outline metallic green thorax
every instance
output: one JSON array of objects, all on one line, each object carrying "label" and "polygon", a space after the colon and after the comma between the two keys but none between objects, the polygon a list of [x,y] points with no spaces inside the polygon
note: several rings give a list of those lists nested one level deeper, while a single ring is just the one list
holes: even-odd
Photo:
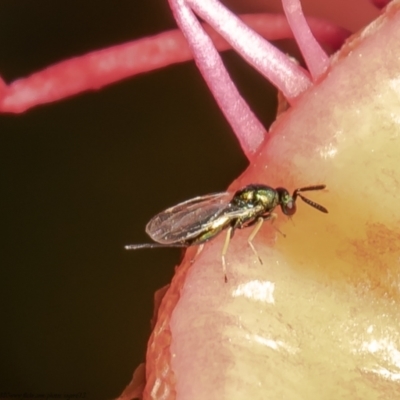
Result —
[{"label": "metallic green thorax", "polygon": [[246,209],[250,211],[254,209],[254,213],[250,213],[248,218],[245,219],[253,218],[255,216],[252,214],[258,215],[258,212],[262,210],[262,213],[271,212],[280,202],[278,191],[268,186],[262,185],[249,185],[242,189],[236,192],[231,202],[231,204],[235,205],[243,209]]},{"label": "metallic green thorax", "polygon": [[217,235],[223,230],[230,226],[232,229],[231,238],[235,230],[250,226],[257,222],[258,218],[269,219],[273,210],[281,203],[281,195],[287,195],[290,199],[284,198],[287,202],[293,199],[284,188],[285,193],[281,193],[277,190],[265,185],[249,185],[244,188],[236,192],[226,209],[219,215],[218,214],[210,225],[208,220],[207,228],[202,231],[198,236],[191,238],[187,241],[187,245],[192,245],[204,243]]}]

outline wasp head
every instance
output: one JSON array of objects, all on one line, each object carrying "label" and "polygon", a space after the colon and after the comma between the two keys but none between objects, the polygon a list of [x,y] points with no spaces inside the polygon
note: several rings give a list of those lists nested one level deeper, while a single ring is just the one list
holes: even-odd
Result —
[{"label": "wasp head", "polygon": [[300,192],[321,190],[325,189],[326,185],[316,185],[295,189],[291,196],[286,189],[282,188],[277,188],[276,190],[279,196],[279,203],[284,214],[289,216],[293,215],[296,211],[296,200],[299,196],[305,203],[318,210],[324,213],[328,213],[327,209],[319,204],[303,196]]},{"label": "wasp head", "polygon": [[278,193],[280,206],[283,213],[288,216],[292,216],[296,211],[296,207],[295,200],[291,194],[284,188],[277,188],[276,191]]}]

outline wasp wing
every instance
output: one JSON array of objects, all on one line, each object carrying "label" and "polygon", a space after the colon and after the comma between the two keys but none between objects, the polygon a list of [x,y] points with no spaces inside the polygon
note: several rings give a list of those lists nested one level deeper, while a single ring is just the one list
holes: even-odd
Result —
[{"label": "wasp wing", "polygon": [[197,197],[181,203],[166,210],[158,214],[150,220],[146,227],[146,231],[151,238],[156,242],[163,244],[170,244],[183,243],[197,235],[208,227],[214,221],[223,214],[230,211],[231,205],[229,204],[232,198],[232,193],[226,192],[222,192],[213,194]]}]

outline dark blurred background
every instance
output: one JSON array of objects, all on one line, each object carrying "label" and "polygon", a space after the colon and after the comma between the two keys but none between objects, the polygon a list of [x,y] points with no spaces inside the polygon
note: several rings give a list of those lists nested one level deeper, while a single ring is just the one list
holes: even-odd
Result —
[{"label": "dark blurred background", "polygon": [[[159,288],[169,283],[180,257],[178,248],[129,252],[123,249],[124,244],[148,242],[144,229],[147,222],[154,214],[171,205],[198,195],[223,190],[246,168],[247,162],[230,128],[213,100],[195,66],[190,62],[129,79],[103,89],[32,109],[20,115],[0,115],[1,238],[0,245],[0,395],[31,393],[32,397],[44,394],[84,393],[87,399],[108,399],[118,396],[130,380],[134,369],[144,360],[153,307],[153,294]],[[2,0],[0,4],[0,73],[7,83],[65,59],[176,27],[166,0],[87,0],[83,1],[25,0]],[[231,51],[222,56],[240,91],[267,127],[275,111],[275,94],[271,86]]]}]

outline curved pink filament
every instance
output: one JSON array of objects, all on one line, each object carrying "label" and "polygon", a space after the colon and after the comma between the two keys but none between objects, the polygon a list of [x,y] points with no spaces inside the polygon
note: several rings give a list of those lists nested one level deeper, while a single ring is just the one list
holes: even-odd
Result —
[{"label": "curved pink filament", "polygon": [[314,81],[325,72],[329,65],[329,58],[318,43],[311,31],[302,11],[300,0],[282,0],[284,11],[295,38]]},{"label": "curved pink filament", "polygon": [[205,20],[219,33],[228,41],[235,50],[280,90],[289,101],[293,100],[312,85],[307,72],[300,67],[282,52],[266,41],[262,37],[252,30],[237,17],[216,0],[187,0],[187,2],[198,15]]},{"label": "curved pink filament", "polygon": [[[157,35],[114,46],[69,59],[48,67],[25,78],[19,79],[8,85],[0,78],[0,112],[21,113],[32,107],[61,99],[89,90],[99,89],[107,85],[137,74],[143,73],[169,65],[190,60],[193,56],[187,43],[179,30],[165,32]],[[242,20],[268,40],[275,40],[294,37],[284,15],[258,14],[241,16]],[[315,18],[306,18],[313,32],[319,41],[328,45],[334,50],[340,48],[344,40],[349,36],[349,32],[325,21]],[[229,44],[208,25],[203,25],[204,29],[212,39],[217,49],[223,51],[230,48]]]},{"label": "curved pink filament", "polygon": [[180,0],[170,0],[170,4],[177,22],[186,37],[193,52],[195,61],[213,95],[222,111],[232,127],[241,144],[242,148],[247,156],[255,152],[262,142],[264,137],[265,129],[251,110],[239,93],[224,66],[220,56],[213,44],[210,38],[204,31],[198,21],[184,1]]}]

